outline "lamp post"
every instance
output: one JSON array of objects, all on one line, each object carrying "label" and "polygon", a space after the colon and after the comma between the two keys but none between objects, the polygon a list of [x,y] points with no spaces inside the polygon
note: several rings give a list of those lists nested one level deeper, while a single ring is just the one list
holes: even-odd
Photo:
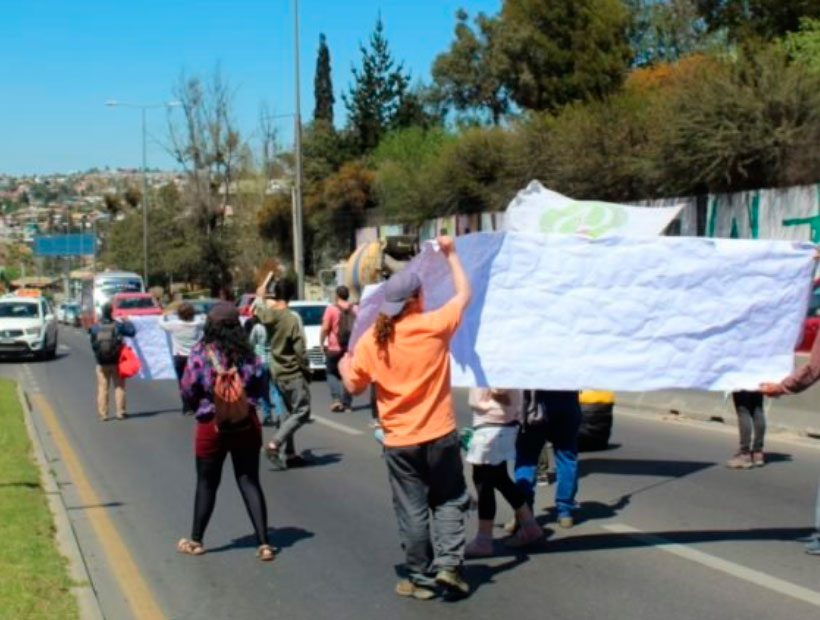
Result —
[{"label": "lamp post", "polygon": [[147,205],[148,195],[147,172],[147,143],[146,120],[146,113],[148,109],[161,108],[170,108],[182,106],[179,101],[171,101],[163,103],[151,104],[140,104],[121,102],[114,100],[108,100],[105,105],[108,107],[123,107],[139,109],[141,111],[142,155],[142,173],[143,189],[141,202],[143,225],[143,277],[144,285],[147,290],[148,284],[148,224]]},{"label": "lamp post", "polygon": [[303,238],[302,182],[302,167],[301,120],[300,95],[299,46],[299,5],[298,0],[294,0],[294,26],[295,100],[294,130],[295,156],[296,161],[295,172],[294,205],[293,223],[294,231],[294,267],[297,274],[297,288],[298,298],[304,299],[305,295],[304,255]]}]

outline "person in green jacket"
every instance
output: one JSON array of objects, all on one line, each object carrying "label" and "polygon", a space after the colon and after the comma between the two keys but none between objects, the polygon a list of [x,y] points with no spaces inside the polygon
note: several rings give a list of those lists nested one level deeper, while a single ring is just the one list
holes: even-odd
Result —
[{"label": "person in green jacket", "polygon": [[305,458],[295,452],[294,435],[301,426],[310,421],[311,406],[309,384],[310,374],[304,330],[298,317],[288,309],[288,304],[294,293],[294,284],[288,280],[275,281],[272,292],[267,291],[267,284],[263,284],[257,291],[257,296],[265,298],[265,304],[255,308],[255,314],[268,331],[270,352],[271,373],[284,400],[285,412],[278,429],[266,446],[266,454],[276,470],[305,464]]}]

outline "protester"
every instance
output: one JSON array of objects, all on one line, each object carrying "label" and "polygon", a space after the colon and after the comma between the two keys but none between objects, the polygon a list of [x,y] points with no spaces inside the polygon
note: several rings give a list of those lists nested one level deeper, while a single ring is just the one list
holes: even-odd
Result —
[{"label": "protester", "polygon": [[[226,455],[231,455],[235,478],[253,526],[257,541],[257,557],[264,562],[274,559],[274,551],[268,542],[266,502],[259,482],[259,453],[262,443],[261,429],[255,408],[264,393],[265,379],[262,366],[258,363],[239,321],[238,311],[232,303],[222,302],[213,306],[209,312],[202,340],[191,349],[182,380],[183,398],[196,415],[195,452],[197,482],[191,538],[182,538],[177,545],[177,551],[195,556],[204,553],[203,537],[214,507]],[[237,372],[243,386],[248,405],[248,414],[234,425],[217,427],[218,400],[215,395],[215,387],[220,371],[233,371]]]},{"label": "protester", "polygon": [[252,316],[245,322],[244,327],[249,339],[249,343],[254,351],[258,363],[263,367],[265,379],[265,388],[259,402],[261,410],[263,414],[262,424],[266,426],[273,426],[272,406],[272,402],[271,398],[273,393],[272,382],[268,361],[269,341],[268,333],[265,327],[256,316]]},{"label": "protester", "polygon": [[473,431],[470,439],[466,460],[473,465],[473,479],[478,499],[478,532],[476,538],[467,545],[465,553],[468,557],[490,556],[493,552],[493,531],[496,508],[495,499],[495,490],[499,490],[515,512],[516,519],[520,526],[506,544],[515,547],[528,545],[542,539],[543,531],[536,522],[524,494],[509,477],[507,463],[515,459],[515,447],[519,424],[522,418],[523,399],[520,391],[479,388],[472,388],[469,393],[469,404],[473,412]]},{"label": "protester", "polygon": [[[759,390],[763,395],[775,398],[785,395],[799,393],[810,387],[820,379],[820,338],[816,338],[810,352],[809,361],[797,369],[790,375],[778,383],[760,383]],[[820,482],[818,488],[816,497],[814,533],[801,540],[806,543],[805,552],[811,555],[820,556]]]},{"label": "protester", "polygon": [[766,427],[766,420],[763,405],[763,393],[756,391],[740,391],[732,393],[732,398],[738,421],[739,439],[739,451],[725,464],[732,469],[748,469],[754,467],[761,467],[766,463],[763,450]]},{"label": "protester", "polygon": [[109,418],[108,414],[110,383],[114,383],[115,409],[117,419],[122,420],[127,417],[126,386],[126,379],[120,375],[118,365],[124,337],[132,337],[137,333],[134,326],[129,320],[114,321],[112,314],[113,310],[111,303],[106,303],[102,308],[100,322],[92,326],[90,330],[91,345],[96,359],[97,397],[97,407],[100,420],[106,422]]},{"label": "protester", "polygon": [[[546,442],[550,440],[555,455],[556,481],[555,501],[559,527],[568,528],[574,525],[575,498],[578,486],[578,448],[577,437],[582,417],[577,391],[553,391],[537,390],[533,393],[525,393],[525,416],[524,423],[516,441],[516,453],[514,475],[516,484],[523,492],[531,509],[534,505],[539,458]],[[509,531],[514,531],[521,523],[514,521],[506,525]]]},{"label": "protester", "polygon": [[306,464],[304,457],[296,454],[294,436],[300,427],[310,420],[311,407],[309,385],[310,370],[306,352],[306,340],[301,321],[287,307],[293,296],[294,286],[290,280],[279,280],[274,285],[272,295],[268,295],[264,283],[257,292],[257,296],[266,298],[266,304],[255,308],[256,315],[268,330],[272,374],[283,399],[285,410],[280,426],[266,446],[266,454],[276,470],[281,470]]},{"label": "protester", "polygon": [[[177,320],[170,320],[167,314],[158,326],[171,335],[172,351],[175,371],[181,388],[181,379],[192,347],[198,342],[202,335],[202,323],[195,320],[195,309],[191,304],[184,302],[177,307]],[[190,415],[194,412],[183,402],[182,415]]]},{"label": "protester", "polygon": [[[450,301],[435,311],[424,312],[420,278],[416,273],[404,270],[393,275],[384,286],[385,301],[376,322],[359,338],[354,351],[341,358],[340,369],[345,386],[351,394],[360,394],[373,382],[376,386],[379,416],[384,433],[384,453],[402,545],[406,555],[406,576],[396,586],[396,594],[422,599],[435,597],[434,585],[439,584],[450,595],[466,595],[470,589],[461,574],[465,544],[465,518],[469,500],[463,474],[459,440],[451,396],[449,345],[471,296],[470,285],[450,237],[440,237],[437,242],[451,269],[456,293]],[[435,537],[431,544],[430,513]]]},{"label": "protester", "polygon": [[349,289],[345,286],[339,286],[336,290],[336,302],[326,307],[322,321],[320,340],[324,348],[326,360],[326,375],[331,397],[330,411],[335,412],[351,412],[352,396],[344,387],[339,371],[338,366],[340,360],[347,349],[352,331],[355,318],[355,310],[349,302]]}]

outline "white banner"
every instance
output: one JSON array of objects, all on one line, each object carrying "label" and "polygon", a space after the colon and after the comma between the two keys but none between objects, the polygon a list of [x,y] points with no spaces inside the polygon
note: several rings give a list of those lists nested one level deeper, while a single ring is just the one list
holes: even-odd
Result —
[{"label": "white banner", "polygon": [[[470,234],[456,239],[457,248],[472,283],[474,297],[452,344],[452,385],[539,389],[601,389],[643,391],[677,388],[720,390],[755,389],[761,381],[779,380],[793,369],[793,350],[801,332],[809,297],[815,245],[807,243],[671,237],[636,239],[605,237],[596,240],[570,235],[547,236],[510,232]],[[447,261],[429,245],[407,266],[421,275],[426,306],[436,309],[454,294]],[[362,303],[354,333],[354,341],[374,320],[384,295],[379,288]]]},{"label": "white banner", "polygon": [[169,335],[158,326],[163,317],[159,316],[129,317],[136,329],[136,336],[125,340],[134,349],[140,359],[141,367],[137,378],[150,380],[169,379],[176,379]]},{"label": "white banner", "polygon": [[581,234],[594,238],[611,235],[630,237],[657,236],[664,231],[680,212],[684,205],[669,207],[642,207],[595,201],[577,201],[546,188],[537,181],[532,181],[525,189],[520,191],[509,205],[505,213],[504,228],[510,231],[549,234]]}]

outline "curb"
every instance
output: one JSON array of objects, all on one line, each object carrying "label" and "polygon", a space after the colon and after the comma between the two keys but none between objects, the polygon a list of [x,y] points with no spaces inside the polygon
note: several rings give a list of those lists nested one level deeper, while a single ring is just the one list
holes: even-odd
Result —
[{"label": "curb", "polygon": [[17,389],[18,396],[24,415],[24,419],[36,463],[40,471],[40,478],[55,525],[55,539],[60,553],[67,558],[69,577],[76,585],[70,588],[78,604],[79,616],[80,620],[105,620],[74,530],[71,524],[60,488],[50,468],[36,428],[33,423],[31,407],[27,395],[18,382]]}]

